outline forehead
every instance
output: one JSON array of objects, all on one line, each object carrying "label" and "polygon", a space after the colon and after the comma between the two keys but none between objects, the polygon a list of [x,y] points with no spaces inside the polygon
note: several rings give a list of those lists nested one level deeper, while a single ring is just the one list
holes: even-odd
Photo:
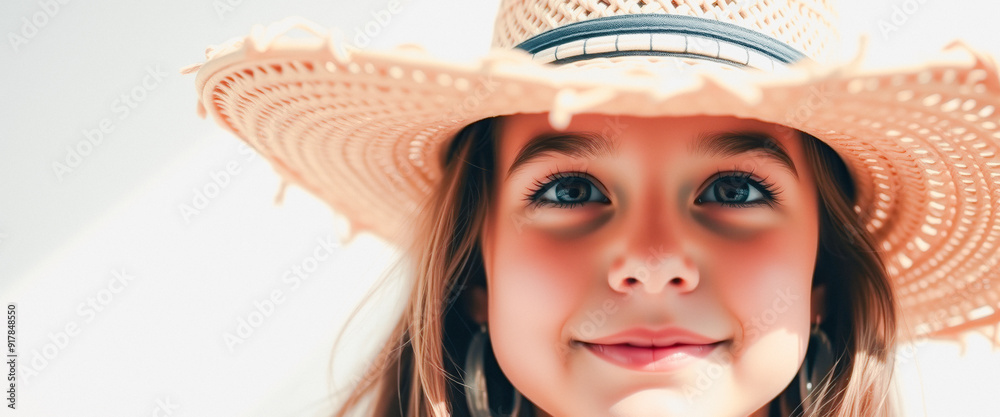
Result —
[{"label": "forehead", "polygon": [[[684,140],[695,141],[700,133],[730,131],[756,131],[770,135],[783,145],[791,145],[798,137],[794,130],[780,125],[753,119],[745,119],[728,116],[702,116],[656,117],[613,116],[596,114],[575,115],[569,126],[561,131],[568,132],[585,131],[599,133],[614,139],[629,135],[643,136],[645,134],[655,134],[662,138],[668,138],[673,141]],[[505,116],[501,125],[501,144],[505,148],[520,148],[533,137],[545,132],[561,132],[550,126],[548,112],[535,114],[520,114]]]},{"label": "forehead", "polygon": [[722,116],[665,117],[651,118],[587,114],[574,116],[569,126],[560,132],[550,126],[547,113],[510,115],[504,118],[498,135],[497,152],[500,174],[509,176],[523,166],[540,157],[559,154],[588,159],[599,157],[645,159],[655,162],[664,157],[681,158],[697,156],[710,157],[725,157],[751,153],[771,159],[779,165],[786,166],[791,173],[797,177],[796,166],[801,166],[803,157],[801,138],[796,131],[781,125],[756,120]]}]

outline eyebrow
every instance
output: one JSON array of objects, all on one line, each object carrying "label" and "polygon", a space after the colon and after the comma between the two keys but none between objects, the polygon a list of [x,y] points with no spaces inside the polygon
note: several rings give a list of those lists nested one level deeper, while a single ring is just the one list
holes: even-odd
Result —
[{"label": "eyebrow", "polygon": [[775,138],[765,133],[749,131],[751,132],[733,132],[713,133],[700,135],[697,141],[691,144],[689,151],[709,157],[725,157],[743,154],[756,154],[772,161],[789,171],[798,180],[797,169],[787,152]]},{"label": "eyebrow", "polygon": [[[616,156],[618,152],[618,142],[596,133],[588,132],[550,132],[541,134],[531,139],[517,154],[506,175],[506,179],[531,162],[542,157],[558,154],[574,157],[598,158]],[[702,134],[689,148],[690,152],[710,157],[725,157],[746,154],[757,154],[776,163],[786,169],[798,180],[797,170],[789,155],[776,139],[764,133],[752,132],[729,132]]]},{"label": "eyebrow", "polygon": [[609,157],[618,155],[618,142],[599,134],[591,132],[550,132],[541,134],[531,139],[519,152],[507,172],[506,179],[510,178],[513,174],[533,160],[546,156],[558,154],[574,157],[584,157],[593,159],[601,157]]}]

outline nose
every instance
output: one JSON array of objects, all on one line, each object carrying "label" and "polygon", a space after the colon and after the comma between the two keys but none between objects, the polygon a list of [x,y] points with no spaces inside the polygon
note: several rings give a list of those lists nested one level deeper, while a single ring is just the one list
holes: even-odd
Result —
[{"label": "nose", "polygon": [[667,251],[662,246],[650,247],[644,252],[640,250],[630,250],[629,254],[615,262],[609,272],[609,286],[615,291],[622,293],[629,293],[633,291],[640,290],[650,294],[659,294],[667,287],[679,293],[685,293],[693,291],[699,284],[699,276],[698,269],[690,259],[678,253]]},{"label": "nose", "polygon": [[644,211],[648,214],[633,216],[623,228],[625,244],[615,258],[609,270],[609,285],[615,292],[628,293],[638,290],[651,294],[660,294],[665,288],[680,293],[692,292],[700,284],[699,268],[688,252],[691,247],[691,237],[685,235],[682,219],[677,219],[676,213],[666,213],[661,204],[659,210],[654,206]]}]

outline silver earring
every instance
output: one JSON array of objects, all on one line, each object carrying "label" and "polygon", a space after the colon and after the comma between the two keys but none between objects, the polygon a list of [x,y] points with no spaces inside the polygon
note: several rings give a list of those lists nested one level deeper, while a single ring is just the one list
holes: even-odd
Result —
[{"label": "silver earring", "polygon": [[818,315],[816,320],[812,325],[805,360],[800,368],[798,377],[799,381],[799,390],[803,408],[806,409],[810,406],[811,400],[809,396],[813,390],[831,369],[833,366],[833,356],[834,356],[832,344],[826,334],[820,327],[820,318]]},{"label": "silver earring", "polygon": [[[473,337],[468,348],[465,360],[465,370],[463,382],[466,399],[472,417],[493,417],[489,404],[486,384],[484,352],[488,337],[486,326],[481,324],[480,330]],[[521,402],[521,394],[515,388],[511,417],[519,414]]]}]

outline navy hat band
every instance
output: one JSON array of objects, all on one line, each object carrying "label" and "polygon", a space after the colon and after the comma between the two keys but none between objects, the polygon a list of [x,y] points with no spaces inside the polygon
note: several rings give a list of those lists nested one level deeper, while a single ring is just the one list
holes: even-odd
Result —
[{"label": "navy hat band", "polygon": [[687,57],[717,61],[737,66],[747,66],[769,71],[807,58],[803,53],[784,43],[765,34],[730,23],[684,15],[648,14],[635,14],[604,17],[573,23],[544,32],[526,40],[515,47],[533,54],[536,60],[547,63],[560,64],[595,58],[631,55],[653,55]]}]

